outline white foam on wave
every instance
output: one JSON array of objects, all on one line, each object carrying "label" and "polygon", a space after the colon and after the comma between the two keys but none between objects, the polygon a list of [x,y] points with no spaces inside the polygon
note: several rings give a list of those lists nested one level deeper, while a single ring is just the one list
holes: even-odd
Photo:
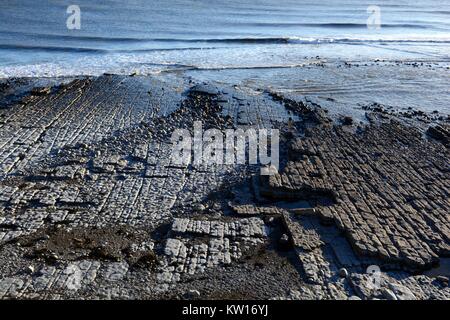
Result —
[{"label": "white foam on wave", "polygon": [[349,44],[331,43],[325,46],[312,43],[308,45],[291,43],[292,44],[274,45],[241,46],[200,50],[157,50],[145,52],[94,54],[80,56],[67,54],[64,59],[50,62],[29,64],[0,66],[0,78],[19,77],[55,77],[62,76],[99,75],[105,73],[129,74],[135,72],[142,74],[154,74],[170,70],[197,69],[203,69],[210,70],[214,69],[251,68],[278,68],[295,67],[317,62],[313,59],[319,55],[321,60],[333,59],[352,60],[390,59],[394,60],[426,58],[433,59],[441,59],[448,55],[450,44],[443,44],[441,49],[425,44],[408,45],[407,49],[403,48],[401,44],[379,46],[367,45],[358,46],[358,50],[354,50]]},{"label": "white foam on wave", "polygon": [[446,33],[424,34],[388,34],[390,35],[376,33],[374,34],[363,34],[355,36],[333,37],[291,37],[287,38],[289,42],[294,43],[349,43],[347,42],[358,43],[379,42],[386,43],[427,43],[431,44],[436,43],[450,43],[450,34]]}]

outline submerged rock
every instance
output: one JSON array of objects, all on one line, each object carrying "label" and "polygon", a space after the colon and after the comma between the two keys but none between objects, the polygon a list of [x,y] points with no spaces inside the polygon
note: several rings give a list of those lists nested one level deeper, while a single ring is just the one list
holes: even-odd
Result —
[{"label": "submerged rock", "polygon": [[342,120],[342,124],[345,125],[352,125],[353,123],[353,118],[349,116],[345,116]]},{"label": "submerged rock", "polygon": [[198,93],[196,94],[212,95],[216,95],[220,94],[221,91],[215,86],[208,84],[198,84],[191,88],[189,91],[191,94]]}]

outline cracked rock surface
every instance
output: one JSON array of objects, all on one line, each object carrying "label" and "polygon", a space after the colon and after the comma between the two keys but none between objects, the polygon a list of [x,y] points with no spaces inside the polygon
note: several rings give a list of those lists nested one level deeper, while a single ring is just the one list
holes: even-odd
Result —
[{"label": "cracked rock surface", "polygon": [[[211,83],[166,82],[163,78],[105,75],[96,78],[86,77],[66,80],[49,87],[33,86],[33,80],[18,80],[0,94],[0,298],[91,299],[242,299],[450,299],[447,276],[429,276],[424,273],[449,257],[449,153],[445,138],[446,123],[439,124],[439,135],[432,130],[426,134],[416,127],[403,123],[400,116],[369,112],[370,124],[360,127],[350,121],[336,125],[320,107],[287,99],[275,92],[248,90],[240,86],[226,87]],[[204,129],[280,128],[280,171],[272,176],[261,176],[258,165],[181,165],[173,163],[171,135],[175,129],[193,130],[194,121],[202,121]],[[380,272],[376,278],[366,270],[371,266],[379,266]]]}]

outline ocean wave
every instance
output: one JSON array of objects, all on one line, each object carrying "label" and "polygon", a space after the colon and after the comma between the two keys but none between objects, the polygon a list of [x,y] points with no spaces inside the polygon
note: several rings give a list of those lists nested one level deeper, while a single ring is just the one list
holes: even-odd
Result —
[{"label": "ocean wave", "polygon": [[41,51],[62,52],[68,52],[91,53],[105,53],[109,51],[107,50],[95,48],[76,47],[64,46],[49,46],[29,45],[7,44],[0,44],[0,49],[13,50],[28,50],[33,51],[37,50]]},{"label": "ocean wave", "polygon": [[[332,38],[325,37],[321,38],[309,37],[280,37],[256,38],[236,38],[214,39],[147,39],[146,42],[161,42],[160,46],[156,45],[148,48],[144,47],[137,47],[129,49],[117,48],[106,49],[74,46],[56,46],[12,44],[0,44],[0,49],[21,50],[34,50],[56,52],[100,53],[124,52],[140,52],[163,51],[192,50],[202,50],[215,49],[218,47],[212,46],[205,47],[200,45],[206,43],[211,45],[216,44],[243,44],[267,45],[276,44],[355,44],[380,43],[450,43],[450,38],[356,38]],[[180,46],[178,47],[169,45],[165,48],[162,44],[171,42],[184,43],[188,43],[192,46]]]},{"label": "ocean wave", "polygon": [[[188,49],[205,48],[202,44],[220,45],[245,44],[291,44],[338,43],[360,43],[383,42],[409,42],[413,43],[417,42],[432,43],[450,43],[450,35],[446,34],[422,35],[424,34],[410,35],[358,35],[351,37],[317,37],[313,36],[309,37],[282,36],[272,37],[238,37],[216,38],[184,38],[180,37],[168,38],[163,37],[149,38],[117,37],[107,37],[83,35],[67,35],[32,33],[24,33],[13,31],[0,31],[0,36],[13,36],[20,35],[31,40],[46,39],[53,40],[64,40],[67,45],[35,45],[15,44],[12,42],[9,44],[0,44],[0,49],[46,50],[53,51],[86,52],[95,52],[99,53],[117,51],[121,52],[144,51],[158,50],[165,49],[181,50]],[[318,26],[334,28],[344,27],[350,27],[355,28],[366,27],[366,24],[350,23],[326,23],[324,24],[300,24],[304,26]],[[123,44],[137,44],[132,48],[128,50],[113,48],[103,48],[102,43]],[[428,28],[424,25],[419,25],[400,24],[396,25],[381,25],[382,28],[412,27],[419,28]],[[184,44],[190,44],[190,47],[178,47],[174,44]],[[78,44],[83,41],[85,46],[75,46],[69,44],[74,43]],[[291,23],[281,23],[281,25],[288,25]],[[145,46],[146,44],[151,45],[151,48]],[[273,26],[278,24],[269,23]]]},{"label": "ocean wave", "polygon": [[138,42],[147,41],[152,39],[139,38],[127,37],[113,37],[101,36],[79,35],[57,34],[34,32],[33,33],[27,32],[23,32],[8,30],[1,30],[0,33],[3,37],[7,36],[12,37],[18,36],[33,39],[39,38],[40,39],[55,40],[76,41],[109,42]]},{"label": "ocean wave", "polygon": [[[239,25],[259,27],[296,27],[319,28],[344,29],[363,29],[367,28],[367,23],[307,23],[285,22],[255,22],[245,23],[239,22]],[[442,28],[436,25],[427,24],[407,23],[392,23],[388,24],[384,23],[381,28],[392,29],[416,29],[445,30],[449,30],[446,28]]]},{"label": "ocean wave", "polygon": [[309,38],[295,37],[289,38],[288,43],[363,43],[381,43],[379,42],[388,43],[450,43],[450,37],[442,37],[438,36],[432,37],[407,37],[401,36],[397,37],[393,36],[380,37],[375,36],[371,37],[362,37],[358,38],[354,37],[343,37],[335,38],[331,37],[315,38]]}]

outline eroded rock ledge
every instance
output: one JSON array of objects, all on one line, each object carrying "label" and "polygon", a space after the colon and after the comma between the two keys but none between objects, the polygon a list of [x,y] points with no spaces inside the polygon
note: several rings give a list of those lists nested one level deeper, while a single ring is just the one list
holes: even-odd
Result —
[{"label": "eroded rock ledge", "polygon": [[293,141],[289,151],[290,161],[281,173],[260,182],[263,195],[276,199],[309,199],[315,195],[331,198],[334,203],[326,206],[318,204],[316,212],[323,219],[334,222],[345,234],[356,251],[360,254],[379,257],[382,259],[401,262],[413,268],[426,268],[438,262],[439,256],[445,257],[449,255],[450,232],[448,219],[450,175],[448,169],[449,150],[442,145],[426,142],[419,131],[410,127],[403,126],[395,120],[369,125],[360,135],[350,132],[339,126],[322,126],[308,130],[307,136]]},{"label": "eroded rock ledge", "polygon": [[[448,148],[434,136],[430,140],[418,129],[393,120],[394,116],[368,114],[371,125],[358,127],[348,119],[336,126],[320,106],[287,99],[276,93],[237,87],[223,89],[213,84],[169,83],[150,77],[105,75],[97,78],[81,78],[50,88],[38,86],[18,95],[13,81],[0,95],[0,198],[0,298],[152,298],[208,298],[301,299],[394,298],[449,299],[448,278],[434,278],[409,272],[428,268],[448,255],[449,241],[448,217],[449,197]],[[171,133],[178,128],[192,130],[193,121],[203,121],[205,128],[278,128],[281,132],[280,173],[269,178],[259,177],[257,166],[210,166],[176,165],[171,162]],[[377,290],[368,289],[366,268],[371,265],[383,267],[383,281]],[[23,87],[34,82],[26,80]]]}]

